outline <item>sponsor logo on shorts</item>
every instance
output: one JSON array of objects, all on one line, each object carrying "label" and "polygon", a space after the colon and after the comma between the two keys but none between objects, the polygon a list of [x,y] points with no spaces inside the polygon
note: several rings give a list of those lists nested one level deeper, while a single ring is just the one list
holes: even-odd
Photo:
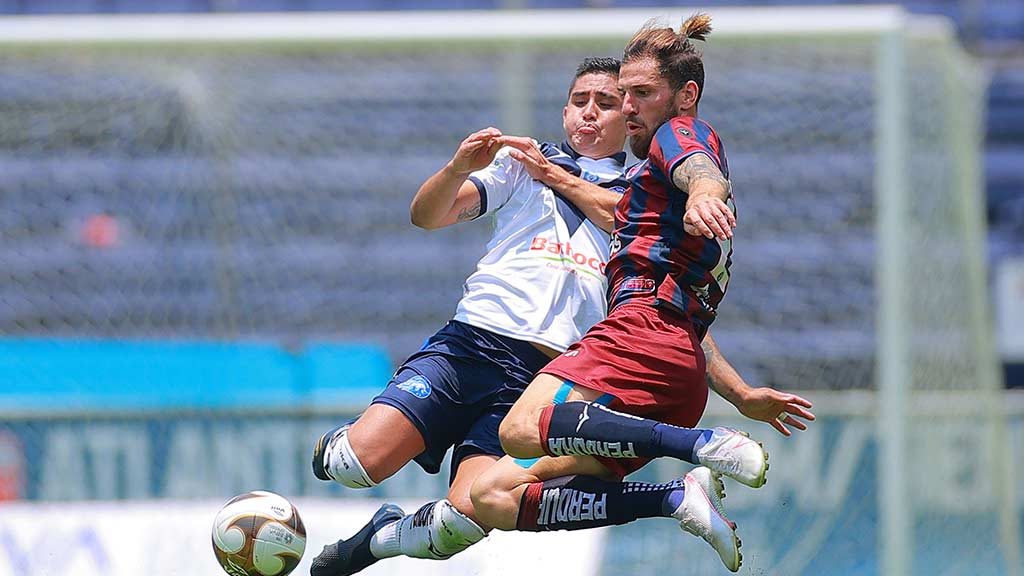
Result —
[{"label": "sponsor logo on shorts", "polygon": [[621,293],[632,292],[653,292],[655,289],[655,283],[653,279],[635,277],[631,278],[627,278],[622,282],[618,291]]},{"label": "sponsor logo on shorts", "polygon": [[429,382],[424,376],[417,375],[397,384],[398,388],[407,392],[418,398],[423,399],[427,398],[431,392],[431,387]]},{"label": "sponsor logo on shorts", "polygon": [[602,520],[607,518],[606,494],[595,494],[568,488],[550,488],[543,491],[537,523],[540,526],[556,523]]},{"label": "sponsor logo on shorts", "polygon": [[573,349],[563,353],[563,356],[568,357],[575,357],[579,355],[581,350],[577,349]]}]

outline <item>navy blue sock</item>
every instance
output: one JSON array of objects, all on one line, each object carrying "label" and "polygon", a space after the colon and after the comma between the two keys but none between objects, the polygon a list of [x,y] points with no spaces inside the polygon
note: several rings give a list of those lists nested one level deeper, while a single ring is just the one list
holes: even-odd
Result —
[{"label": "navy blue sock", "polygon": [[548,455],[590,455],[614,458],[658,457],[670,456],[698,465],[693,451],[698,440],[706,443],[713,431],[706,429],[678,427],[613,411],[599,404],[582,402],[568,402],[547,407],[541,414],[540,429],[544,444],[543,448]]},{"label": "navy blue sock", "polygon": [[651,484],[639,482],[610,482],[587,476],[570,476],[529,485],[521,498],[517,529],[523,531],[575,530],[623,524],[642,518],[657,517],[668,517],[681,503],[684,491],[682,479],[664,484]]}]

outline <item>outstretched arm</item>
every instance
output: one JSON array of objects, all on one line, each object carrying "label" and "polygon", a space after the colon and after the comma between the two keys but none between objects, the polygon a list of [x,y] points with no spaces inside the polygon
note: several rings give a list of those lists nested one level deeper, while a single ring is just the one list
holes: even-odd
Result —
[{"label": "outstretched arm", "polygon": [[709,331],[702,342],[707,364],[707,379],[709,387],[736,407],[740,413],[751,419],[767,422],[786,437],[792,434],[786,425],[801,430],[807,430],[806,423],[797,417],[811,422],[816,418],[808,409],[812,407],[811,402],[799,396],[764,387],[756,388],[750,387],[721,353]]},{"label": "outstretched arm", "polygon": [[672,179],[677,188],[688,194],[683,221],[686,233],[725,240],[732,237],[736,222],[735,216],[727,204],[732,186],[711,158],[704,153],[696,153],[689,156],[673,170]]},{"label": "outstretched arm", "polygon": [[621,196],[617,193],[586,181],[567,172],[548,160],[540,150],[533,139],[522,137],[505,136],[500,139],[501,143],[511,148],[510,155],[522,164],[532,178],[540,181],[566,198],[581,209],[588,219],[607,232],[611,232],[614,226],[614,214],[615,206]]},{"label": "outstretched arm", "polygon": [[444,227],[455,223],[474,219],[480,214],[481,206],[479,193],[475,185],[467,179],[471,173],[487,166],[493,160],[500,146],[498,142],[501,132],[495,128],[488,128],[471,134],[461,143],[450,161],[440,170],[423,183],[412,201],[410,208],[410,216],[413,224],[424,229],[434,229]]}]

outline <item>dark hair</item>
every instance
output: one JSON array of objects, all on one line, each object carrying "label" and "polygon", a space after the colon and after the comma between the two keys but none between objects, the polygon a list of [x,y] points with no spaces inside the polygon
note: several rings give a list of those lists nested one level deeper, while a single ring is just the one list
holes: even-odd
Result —
[{"label": "dark hair", "polygon": [[688,81],[694,81],[698,86],[698,103],[703,93],[704,81],[704,70],[701,53],[690,40],[704,41],[711,32],[711,18],[707,14],[699,13],[691,16],[683,23],[678,33],[673,29],[659,26],[656,20],[648,21],[631,39],[624,50],[623,63],[652,57],[658,62],[659,72],[668,82],[673,91],[681,90]]},{"label": "dark hair", "polygon": [[618,59],[606,57],[588,57],[583,60],[576,69],[574,76],[569,89],[569,94],[571,97],[572,88],[581,76],[589,74],[607,74],[618,78],[621,63]]}]

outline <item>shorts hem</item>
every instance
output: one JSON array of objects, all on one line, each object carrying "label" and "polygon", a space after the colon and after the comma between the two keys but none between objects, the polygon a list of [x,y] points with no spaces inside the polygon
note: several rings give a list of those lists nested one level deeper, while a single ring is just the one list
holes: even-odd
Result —
[{"label": "shorts hem", "polygon": [[615,396],[616,389],[611,388],[596,384],[593,380],[578,377],[565,370],[543,368],[539,373],[551,375],[562,379],[574,386],[580,386],[588,389],[594,391]]},{"label": "shorts hem", "polygon": [[394,398],[386,397],[378,397],[371,400],[371,405],[376,404],[386,405],[394,408],[400,411],[418,430],[424,442],[425,448],[424,452],[412,459],[426,472],[430,474],[439,474],[441,467],[441,463],[425,462],[421,460],[422,455],[430,455],[430,446],[427,445],[427,439],[426,426],[415,414],[410,408]]}]

